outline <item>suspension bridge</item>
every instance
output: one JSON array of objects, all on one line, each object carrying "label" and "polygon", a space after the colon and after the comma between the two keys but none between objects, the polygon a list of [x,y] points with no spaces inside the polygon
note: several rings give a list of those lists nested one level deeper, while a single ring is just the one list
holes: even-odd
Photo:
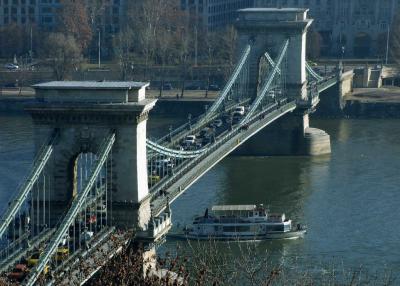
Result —
[{"label": "suspension bridge", "polygon": [[35,85],[37,102],[27,108],[31,115],[35,126],[36,157],[28,174],[24,179],[1,217],[0,226],[0,271],[6,280],[25,285],[82,285],[102,267],[110,257],[114,256],[134,240],[143,240],[151,244],[159,240],[171,227],[171,211],[169,205],[218,162],[252,138],[258,132],[279,119],[294,113],[302,119],[315,109],[319,99],[319,93],[335,85],[340,81],[336,73],[325,77],[319,76],[305,60],[305,34],[312,20],[307,18],[307,10],[295,9],[246,9],[239,12],[240,17],[237,25],[239,37],[238,44],[239,56],[232,74],[216,100],[205,113],[156,140],[147,139],[146,126],[149,112],[156,103],[155,99],[147,99],[145,95],[147,83],[131,82],[52,82]]}]

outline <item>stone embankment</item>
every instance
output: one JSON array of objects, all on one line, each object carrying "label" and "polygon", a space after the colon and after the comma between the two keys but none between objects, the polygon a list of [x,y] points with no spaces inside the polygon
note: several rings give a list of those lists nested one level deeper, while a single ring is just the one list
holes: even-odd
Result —
[{"label": "stone embankment", "polygon": [[343,115],[350,117],[377,118],[400,118],[400,87],[384,87],[382,88],[364,88],[356,89],[350,94],[345,97],[345,105],[343,111]]}]

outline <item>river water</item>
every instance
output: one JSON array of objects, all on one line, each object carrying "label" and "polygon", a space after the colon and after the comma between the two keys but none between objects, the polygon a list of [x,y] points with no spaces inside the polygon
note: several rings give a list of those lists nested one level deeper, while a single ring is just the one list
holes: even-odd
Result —
[{"label": "river water", "polygon": [[[331,156],[311,157],[230,157],[225,159],[206,174],[172,205],[174,224],[190,223],[193,216],[202,214],[206,208],[216,204],[246,204],[263,203],[270,206],[271,211],[284,212],[293,220],[304,223],[308,226],[308,232],[304,239],[280,242],[261,242],[259,247],[281,262],[296,260],[304,265],[320,265],[324,267],[333,261],[351,268],[361,267],[372,273],[385,269],[393,270],[397,277],[400,267],[400,139],[400,120],[380,120],[320,119],[311,121],[313,126],[327,131],[331,135],[332,151]],[[1,212],[31,164],[33,156],[33,136],[32,124],[29,117],[20,115],[0,115],[0,206]],[[157,119],[151,118],[149,129],[150,136],[157,136],[172,123],[171,119]],[[161,250],[174,250],[176,242],[168,240]]]}]

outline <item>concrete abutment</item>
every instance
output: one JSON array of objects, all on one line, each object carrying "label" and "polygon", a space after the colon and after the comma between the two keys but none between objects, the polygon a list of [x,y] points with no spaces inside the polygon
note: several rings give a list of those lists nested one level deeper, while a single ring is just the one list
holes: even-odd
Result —
[{"label": "concrete abutment", "polygon": [[330,136],[322,130],[315,128],[309,128],[309,122],[308,115],[298,115],[291,113],[279,119],[256,134],[241,146],[233,153],[234,155],[251,156],[290,156],[294,155],[303,156],[310,156],[330,154],[331,150],[330,143]]}]

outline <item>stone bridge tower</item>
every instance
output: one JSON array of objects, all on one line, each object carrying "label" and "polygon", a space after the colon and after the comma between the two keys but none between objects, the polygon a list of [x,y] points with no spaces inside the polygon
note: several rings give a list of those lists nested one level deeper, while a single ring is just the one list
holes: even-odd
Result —
[{"label": "stone bridge tower", "polygon": [[238,11],[239,15],[236,25],[238,36],[238,45],[237,50],[239,54],[249,42],[252,46],[249,58],[250,69],[249,86],[251,95],[256,98],[259,79],[260,60],[267,51],[274,60],[277,56],[285,40],[289,38],[289,45],[287,51],[287,63],[285,79],[286,85],[286,98],[295,99],[298,103],[298,107],[294,113],[287,115],[257,134],[246,144],[236,152],[240,154],[263,155],[313,155],[330,153],[330,139],[328,134],[321,130],[309,127],[309,114],[315,107],[307,105],[307,100],[306,53],[306,39],[307,31],[314,20],[307,18],[308,9],[292,8],[249,8]]},{"label": "stone bridge tower", "polygon": [[[36,95],[36,102],[27,107],[27,111],[32,115],[35,131],[35,143],[37,153],[43,143],[56,128],[60,133],[54,145],[53,158],[48,161],[52,185],[50,194],[52,214],[54,210],[58,210],[58,216],[62,215],[69,206],[74,195],[77,191],[77,159],[80,154],[98,154],[100,146],[111,130],[115,131],[116,138],[112,151],[111,166],[108,171],[111,178],[108,183],[112,193],[112,216],[114,225],[125,227],[143,226],[147,223],[150,216],[150,205],[148,199],[146,144],[146,124],[149,112],[155,104],[156,100],[145,98],[145,89],[148,83],[132,82],[69,82],[52,82],[35,85]],[[56,223],[59,218],[55,215],[52,219],[52,223]]]}]

